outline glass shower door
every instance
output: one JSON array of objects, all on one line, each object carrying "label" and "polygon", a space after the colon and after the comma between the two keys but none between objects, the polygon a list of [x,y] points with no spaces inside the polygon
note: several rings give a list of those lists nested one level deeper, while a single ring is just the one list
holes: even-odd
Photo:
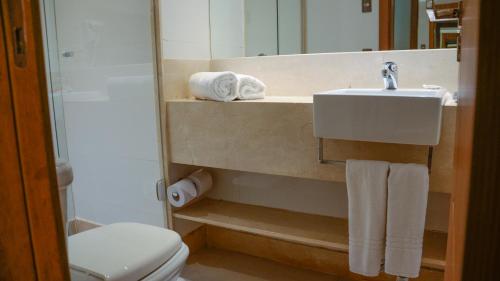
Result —
[{"label": "glass shower door", "polygon": [[51,108],[53,115],[53,131],[59,157],[69,160],[73,168],[74,178],[72,189],[74,197],[75,216],[80,220],[85,220],[98,224],[128,221],[165,226],[164,205],[156,199],[155,182],[162,178],[158,104],[154,73],[154,49],[151,2],[147,0],[112,0],[108,1],[94,0],[83,1],[75,0],[41,0],[45,18],[46,58],[50,75]]},{"label": "glass shower door", "polygon": [[[57,162],[69,162],[66,140],[62,91],[60,66],[59,65],[59,53],[57,43],[57,38],[55,12],[55,0],[41,0],[41,16],[43,41],[45,50],[44,55],[49,99],[49,105],[51,122],[51,126],[55,156]],[[73,220],[75,215],[73,196],[71,186],[60,187],[60,198],[64,222]]]}]

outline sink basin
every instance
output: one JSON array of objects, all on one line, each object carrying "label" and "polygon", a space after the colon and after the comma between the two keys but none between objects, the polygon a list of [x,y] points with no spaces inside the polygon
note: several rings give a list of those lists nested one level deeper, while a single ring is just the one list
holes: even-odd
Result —
[{"label": "sink basin", "polygon": [[349,140],[420,145],[435,145],[439,144],[442,110],[442,100],[445,89],[401,89],[393,90],[371,89],[341,89],[314,94],[313,98],[314,116],[314,133],[315,137]]}]

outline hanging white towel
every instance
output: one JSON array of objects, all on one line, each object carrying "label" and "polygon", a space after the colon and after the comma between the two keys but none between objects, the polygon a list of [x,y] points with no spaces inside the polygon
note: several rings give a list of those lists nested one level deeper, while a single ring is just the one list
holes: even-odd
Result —
[{"label": "hanging white towel", "polygon": [[228,71],[226,72],[199,72],[191,75],[189,82],[190,91],[192,95],[199,99],[211,100],[228,102],[237,98],[238,93],[237,89],[238,81],[236,74]]},{"label": "hanging white towel", "polygon": [[425,165],[409,164],[391,164],[388,182],[387,224],[386,237],[385,262],[385,272],[389,274],[399,276],[411,278],[415,278],[419,276],[421,261],[423,240],[429,183],[428,169]]},{"label": "hanging white towel", "polygon": [[237,74],[238,82],[238,99],[244,100],[263,99],[265,96],[266,85],[261,81],[253,76],[241,74]]},{"label": "hanging white towel", "polygon": [[350,271],[355,273],[373,277],[378,276],[383,262],[384,252],[385,233],[387,190],[387,178],[389,166],[389,162],[375,161],[347,160],[346,175],[348,197],[349,245],[349,261]]}]

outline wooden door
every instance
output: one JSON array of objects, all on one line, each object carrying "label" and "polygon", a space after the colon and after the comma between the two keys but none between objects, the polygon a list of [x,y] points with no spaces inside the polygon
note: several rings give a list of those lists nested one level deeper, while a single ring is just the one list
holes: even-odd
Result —
[{"label": "wooden door", "polygon": [[69,280],[69,276],[64,233],[59,203],[52,146],[47,93],[43,60],[43,48],[41,36],[38,0],[2,0],[0,8],[1,13],[0,30],[0,151],[1,158],[0,163],[0,280],[5,281],[13,280],[17,281],[44,280],[50,281]]},{"label": "wooden door", "polygon": [[445,281],[476,281],[499,280],[500,250],[500,209],[498,205],[500,201],[500,35],[498,27],[498,13],[500,9],[500,1],[463,0],[462,26],[463,24],[461,55],[459,93],[460,98],[458,112],[455,161],[456,171],[456,187],[452,194],[447,262]]},{"label": "wooden door", "polygon": [[394,48],[394,0],[380,0],[379,3],[379,50],[393,50]]}]

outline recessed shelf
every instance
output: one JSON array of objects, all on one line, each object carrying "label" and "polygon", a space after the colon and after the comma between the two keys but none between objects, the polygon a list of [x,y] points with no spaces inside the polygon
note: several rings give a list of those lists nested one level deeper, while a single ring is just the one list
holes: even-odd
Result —
[{"label": "recessed shelf", "polygon": [[[277,209],[216,200],[206,198],[190,206],[175,212],[173,216],[177,218],[244,232],[314,247],[318,247],[348,253],[348,220],[324,216],[307,214]],[[425,231],[422,266],[443,271],[445,264],[447,234],[444,233]]]}]

